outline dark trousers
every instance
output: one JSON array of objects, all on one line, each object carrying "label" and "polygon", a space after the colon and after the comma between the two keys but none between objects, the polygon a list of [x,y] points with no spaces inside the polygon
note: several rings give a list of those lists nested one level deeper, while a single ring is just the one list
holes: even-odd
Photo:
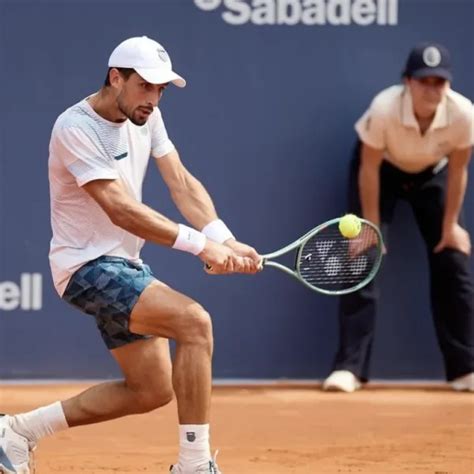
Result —
[{"label": "dark trousers", "polygon": [[[380,208],[382,232],[386,235],[397,200],[402,199],[406,200],[413,210],[417,224],[425,242],[429,260],[431,307],[438,342],[442,352],[447,380],[451,380],[474,371],[474,291],[468,256],[456,250],[448,249],[436,254],[432,251],[441,238],[447,171],[447,166],[436,172],[432,167],[418,174],[406,173],[384,161],[380,173]],[[334,370],[349,370],[362,380],[368,381],[370,357],[374,333],[378,293],[376,278],[374,282],[358,292],[341,297],[339,309],[339,345],[334,364]],[[361,209],[358,189],[359,147],[357,147],[351,165],[349,193],[350,211],[359,214]],[[464,227],[462,216],[459,222]]]}]

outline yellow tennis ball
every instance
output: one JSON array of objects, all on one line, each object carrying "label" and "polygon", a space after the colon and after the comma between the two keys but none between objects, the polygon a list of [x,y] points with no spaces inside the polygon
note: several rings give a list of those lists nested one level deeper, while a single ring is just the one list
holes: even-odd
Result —
[{"label": "yellow tennis ball", "polygon": [[344,237],[349,238],[354,238],[358,236],[361,230],[361,222],[359,218],[353,214],[347,214],[341,218],[339,222],[339,230]]}]

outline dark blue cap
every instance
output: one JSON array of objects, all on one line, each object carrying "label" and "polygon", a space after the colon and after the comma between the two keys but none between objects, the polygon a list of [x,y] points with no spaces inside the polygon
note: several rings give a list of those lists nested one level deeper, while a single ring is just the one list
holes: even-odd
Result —
[{"label": "dark blue cap", "polygon": [[452,82],[451,61],[449,51],[443,46],[436,43],[425,42],[417,45],[412,49],[407,60],[403,76],[408,77],[420,78],[432,76],[439,77]]}]

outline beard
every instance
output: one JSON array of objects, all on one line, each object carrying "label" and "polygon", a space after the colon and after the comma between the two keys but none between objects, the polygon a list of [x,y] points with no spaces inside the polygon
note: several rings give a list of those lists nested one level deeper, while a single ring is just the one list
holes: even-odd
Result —
[{"label": "beard", "polygon": [[[139,106],[134,109],[131,109],[124,104],[120,94],[117,98],[117,104],[118,108],[122,114],[134,124],[138,126],[143,126],[147,121],[153,110],[147,107],[143,106]],[[144,112],[146,109],[149,113]],[[143,111],[140,110],[143,109]]]}]

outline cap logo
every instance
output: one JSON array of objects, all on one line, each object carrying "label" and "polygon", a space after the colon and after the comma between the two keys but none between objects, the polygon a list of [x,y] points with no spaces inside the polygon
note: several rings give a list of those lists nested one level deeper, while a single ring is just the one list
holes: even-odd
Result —
[{"label": "cap logo", "polygon": [[169,56],[167,52],[162,48],[157,48],[157,52],[160,59],[164,62],[169,62]]},{"label": "cap logo", "polygon": [[433,46],[431,46],[424,49],[423,54],[423,60],[426,65],[430,67],[437,67],[441,62],[442,57],[440,52],[439,49]]},{"label": "cap logo", "polygon": [[188,442],[194,442],[196,440],[196,436],[195,432],[186,432],[186,437]]}]

